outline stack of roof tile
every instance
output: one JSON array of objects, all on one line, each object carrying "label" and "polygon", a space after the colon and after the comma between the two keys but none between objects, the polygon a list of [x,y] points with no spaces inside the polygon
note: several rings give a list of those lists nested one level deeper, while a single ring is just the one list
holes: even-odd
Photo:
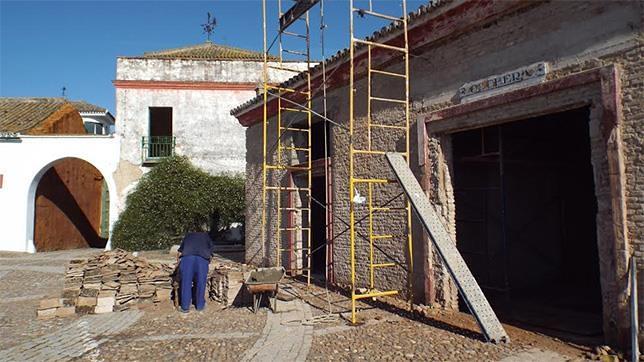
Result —
[{"label": "stack of roof tile", "polygon": [[65,275],[64,288],[61,297],[47,298],[42,301],[37,313],[39,318],[44,318],[74,314],[103,313],[124,310],[137,303],[152,303],[169,302],[172,290],[172,276],[174,269],[174,265],[159,263],[150,263],[146,259],[134,256],[126,251],[118,249],[111,251],[104,252],[88,259],[77,259],[70,261]]},{"label": "stack of roof tile", "polygon": [[207,295],[210,300],[215,301],[226,306],[231,306],[241,297],[240,292],[244,283],[245,274],[242,270],[224,265],[214,265],[209,271],[207,282]]}]

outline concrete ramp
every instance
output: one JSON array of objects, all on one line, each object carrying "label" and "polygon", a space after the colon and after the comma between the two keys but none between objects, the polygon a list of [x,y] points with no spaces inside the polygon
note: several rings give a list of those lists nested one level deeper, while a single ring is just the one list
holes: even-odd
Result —
[{"label": "concrete ramp", "polygon": [[387,153],[386,157],[413,208],[421,220],[425,229],[450,273],[469,309],[476,319],[486,339],[492,343],[509,342],[509,338],[471,272],[456,247],[456,243],[452,239],[439,218],[437,213],[425,194],[402,155],[397,153]]}]

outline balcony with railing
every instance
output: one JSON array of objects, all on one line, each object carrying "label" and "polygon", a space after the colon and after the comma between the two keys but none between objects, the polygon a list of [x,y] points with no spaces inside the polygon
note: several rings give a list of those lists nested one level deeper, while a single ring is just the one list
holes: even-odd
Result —
[{"label": "balcony with railing", "polygon": [[157,163],[168,157],[174,156],[176,141],[176,137],[172,136],[142,136],[142,163]]}]

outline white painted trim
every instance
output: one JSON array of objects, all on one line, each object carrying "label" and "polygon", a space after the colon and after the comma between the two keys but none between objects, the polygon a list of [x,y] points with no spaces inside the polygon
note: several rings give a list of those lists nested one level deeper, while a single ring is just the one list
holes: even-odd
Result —
[{"label": "white painted trim", "polygon": [[81,135],[20,135],[19,138],[22,139],[71,139],[78,138],[82,139],[95,138],[115,138],[115,135],[100,135],[86,134]]}]

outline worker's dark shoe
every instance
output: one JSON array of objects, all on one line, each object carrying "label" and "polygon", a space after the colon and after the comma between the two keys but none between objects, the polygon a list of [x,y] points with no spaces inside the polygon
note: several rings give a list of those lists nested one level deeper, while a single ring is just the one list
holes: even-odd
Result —
[{"label": "worker's dark shoe", "polygon": [[189,310],[185,310],[181,308],[179,308],[179,310],[180,312],[185,314],[189,313]]}]

